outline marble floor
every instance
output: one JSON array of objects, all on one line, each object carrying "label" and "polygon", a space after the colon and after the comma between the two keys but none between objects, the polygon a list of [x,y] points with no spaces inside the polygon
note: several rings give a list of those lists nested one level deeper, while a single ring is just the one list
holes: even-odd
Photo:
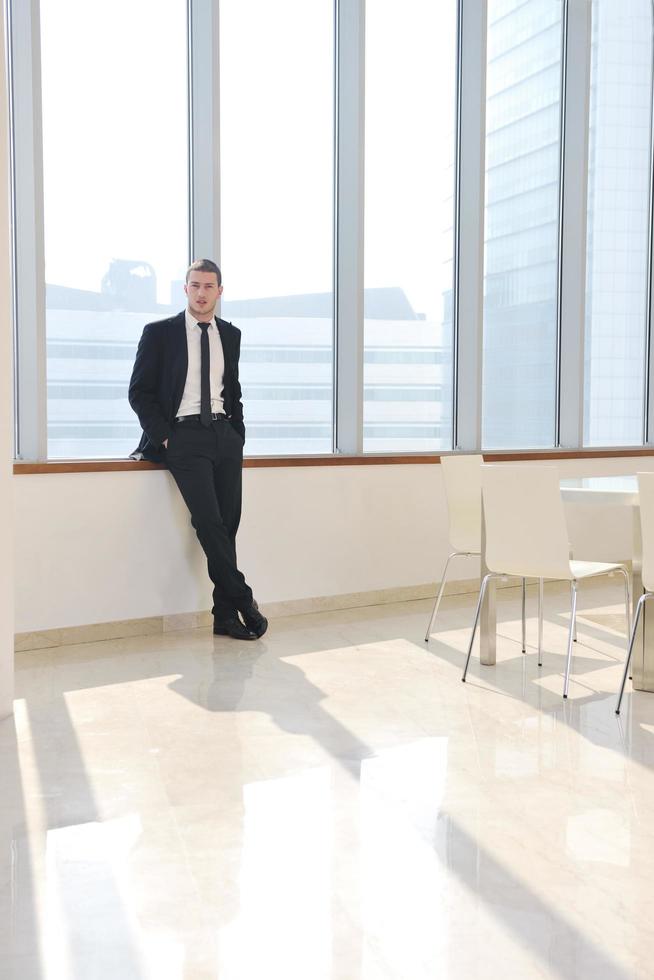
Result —
[{"label": "marble floor", "polygon": [[438,633],[426,647],[423,637],[431,603],[420,601],[275,620],[262,642],[241,644],[201,630],[80,645],[18,655],[15,717],[0,723],[0,977],[4,980],[469,980],[550,978],[614,980],[654,977],[654,695],[627,692],[621,718],[613,713],[624,649],[618,580],[581,589],[579,629],[569,701],[561,700],[568,592],[547,587],[544,667],[536,667],[535,591],[530,588],[527,655],[520,653],[519,591],[507,588],[499,597],[498,666],[482,668],[474,658],[467,685],[459,682],[475,597],[446,599]]}]

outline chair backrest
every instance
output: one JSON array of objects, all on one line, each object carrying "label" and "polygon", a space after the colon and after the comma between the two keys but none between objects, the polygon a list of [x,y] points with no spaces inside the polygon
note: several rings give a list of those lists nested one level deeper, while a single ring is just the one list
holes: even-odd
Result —
[{"label": "chair backrest", "polygon": [[654,592],[654,472],[637,473],[638,482],[642,547],[642,577],[644,588],[649,592]]},{"label": "chair backrest", "polygon": [[441,457],[441,466],[445,487],[447,501],[449,522],[449,538],[452,546],[456,551],[478,553],[481,549],[481,469],[483,462],[483,455],[452,455]]},{"label": "chair backrest", "polygon": [[485,559],[490,570],[524,577],[572,579],[567,528],[560,490],[558,467],[548,465],[525,465],[494,464],[483,466],[481,472],[486,539]]}]

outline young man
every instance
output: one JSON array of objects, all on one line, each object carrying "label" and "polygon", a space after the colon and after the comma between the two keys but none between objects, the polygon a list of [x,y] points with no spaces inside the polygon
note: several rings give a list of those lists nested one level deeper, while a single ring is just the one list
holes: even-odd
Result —
[{"label": "young man", "polygon": [[139,344],[129,389],[129,400],[143,428],[143,438],[132,457],[167,463],[191,514],[191,522],[207,558],[209,574],[214,586],[214,634],[252,641],[265,633],[268,621],[260,614],[251,590],[237,566],[235,540],[241,514],[242,454],[245,435],[241,389],[238,378],[240,331],[231,324],[215,316],[215,307],[223,290],[220,269],[212,260],[202,259],[194,262],[187,271],[185,289],[188,300],[187,310],[173,317],[147,324]]}]

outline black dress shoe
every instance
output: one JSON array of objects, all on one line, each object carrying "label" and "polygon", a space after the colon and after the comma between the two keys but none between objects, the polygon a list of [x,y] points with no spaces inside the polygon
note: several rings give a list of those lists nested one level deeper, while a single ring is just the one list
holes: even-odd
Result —
[{"label": "black dress shoe", "polygon": [[236,617],[226,620],[214,621],[213,632],[214,635],[224,635],[241,640],[253,640],[257,639],[257,635],[252,631],[241,623],[242,622]]},{"label": "black dress shoe", "polygon": [[264,635],[268,627],[268,621],[259,611],[256,602],[253,600],[252,604],[246,610],[241,610],[241,616],[247,628],[259,638]]}]

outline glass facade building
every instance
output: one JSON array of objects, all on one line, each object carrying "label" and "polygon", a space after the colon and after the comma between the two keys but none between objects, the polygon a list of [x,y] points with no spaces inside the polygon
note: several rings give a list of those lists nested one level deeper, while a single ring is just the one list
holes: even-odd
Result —
[{"label": "glass facade building", "polygon": [[556,373],[559,211],[562,6],[551,0],[490,0],[488,7],[488,48],[486,130],[486,174],[482,446],[486,448],[552,447],[554,440]]},{"label": "glass facade building", "polygon": [[624,0],[620,3],[595,3],[592,32],[588,177],[585,341],[584,440],[585,445],[635,445],[641,442],[643,429],[648,281],[649,207],[651,188],[650,160],[652,71],[652,4],[647,0]]}]

